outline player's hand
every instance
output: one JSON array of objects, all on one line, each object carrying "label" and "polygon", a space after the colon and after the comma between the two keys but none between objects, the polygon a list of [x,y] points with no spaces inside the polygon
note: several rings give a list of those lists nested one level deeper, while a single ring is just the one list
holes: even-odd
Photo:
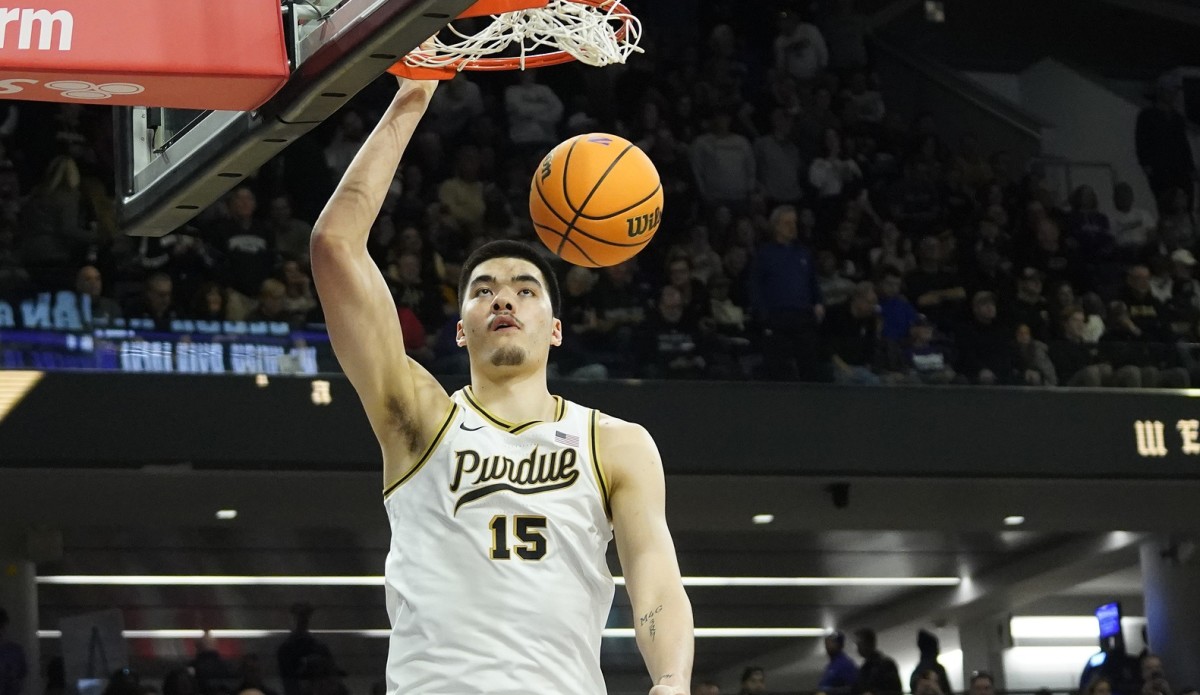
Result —
[{"label": "player's hand", "polygon": [[689,695],[683,688],[667,685],[657,685],[652,687],[648,695]]},{"label": "player's hand", "polygon": [[440,80],[414,80],[401,77],[396,77],[400,86],[399,95],[402,98],[408,95],[418,95],[428,102],[439,84]]}]

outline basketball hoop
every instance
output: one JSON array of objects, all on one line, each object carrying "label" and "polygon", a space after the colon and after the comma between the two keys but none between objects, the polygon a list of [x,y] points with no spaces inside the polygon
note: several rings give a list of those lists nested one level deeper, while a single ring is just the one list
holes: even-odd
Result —
[{"label": "basketball hoop", "polygon": [[[478,33],[465,35],[452,25],[445,30],[460,40],[447,44],[440,35],[435,36],[391,68],[390,73],[410,79],[450,80],[461,71],[497,71],[538,68],[575,60],[596,67],[625,62],[632,53],[642,51],[638,46],[641,33],[640,21],[618,0],[480,0],[458,18],[492,16],[492,23]],[[515,50],[520,54],[503,56]]]}]

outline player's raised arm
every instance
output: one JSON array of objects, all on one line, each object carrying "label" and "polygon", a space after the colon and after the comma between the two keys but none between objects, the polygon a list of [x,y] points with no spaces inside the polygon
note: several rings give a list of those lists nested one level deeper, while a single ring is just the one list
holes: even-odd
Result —
[{"label": "player's raised arm", "polygon": [[[424,445],[433,421],[444,416],[449,404],[448,396],[426,372],[406,357],[398,313],[384,278],[366,251],[368,236],[402,156],[434,91],[436,82],[402,81],[399,92],[352,162],[315,225],[311,241],[312,270],[332,344],[339,363],[357,391],[377,436],[387,452],[418,452]],[[385,446],[393,441],[403,445],[399,448]],[[389,462],[384,465],[404,465],[404,461]]]},{"label": "player's raised arm", "polygon": [[685,695],[689,692],[694,651],[694,626],[691,605],[683,586],[673,543],[665,518],[665,485],[661,459],[653,439],[641,426],[611,418],[601,420],[600,459],[608,469],[613,488],[611,494],[612,521],[621,565],[632,607],[636,640],[654,685],[650,695]]}]

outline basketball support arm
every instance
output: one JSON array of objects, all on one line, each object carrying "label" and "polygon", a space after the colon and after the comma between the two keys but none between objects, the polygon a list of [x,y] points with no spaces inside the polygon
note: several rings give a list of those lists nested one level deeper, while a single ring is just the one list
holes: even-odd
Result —
[{"label": "basketball support arm", "polygon": [[[293,41],[288,53],[294,70],[282,90],[258,110],[247,112],[206,112],[164,144],[147,139],[148,127],[161,116],[161,109],[119,107],[114,119],[118,155],[117,168],[118,216],[123,230],[131,236],[162,236],[179,228],[292,143],[327,119],[394,63],[473,4],[471,0],[347,0],[309,34]],[[295,12],[285,16],[293,38],[299,35]]]}]

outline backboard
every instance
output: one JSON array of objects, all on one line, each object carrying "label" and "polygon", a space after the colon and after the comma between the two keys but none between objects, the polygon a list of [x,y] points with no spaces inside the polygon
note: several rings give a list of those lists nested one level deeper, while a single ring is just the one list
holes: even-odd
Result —
[{"label": "backboard", "polygon": [[119,220],[125,233],[137,236],[161,236],[176,230],[235,186],[241,180],[333,114],[403,56],[471,6],[472,0],[284,0],[280,2],[290,74],[282,88],[259,108],[251,111],[207,111],[173,108],[120,106],[114,119]]}]

